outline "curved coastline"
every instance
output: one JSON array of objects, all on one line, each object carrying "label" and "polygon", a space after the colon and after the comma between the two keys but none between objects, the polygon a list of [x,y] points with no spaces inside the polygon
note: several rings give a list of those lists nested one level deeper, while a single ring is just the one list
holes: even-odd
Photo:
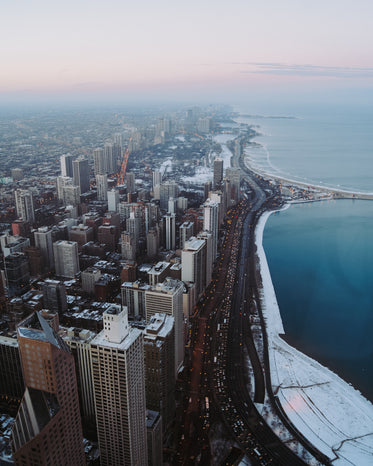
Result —
[{"label": "curved coastline", "polygon": [[259,262],[259,269],[262,281],[260,296],[268,339],[268,348],[272,389],[290,420],[302,434],[322,452],[337,464],[345,464],[370,465],[373,452],[373,434],[372,429],[373,405],[357,390],[332,371],[287,343],[281,336],[285,334],[278,304],[263,245],[263,234],[266,223],[270,215],[278,210],[264,212],[260,218],[255,233],[255,240]]}]

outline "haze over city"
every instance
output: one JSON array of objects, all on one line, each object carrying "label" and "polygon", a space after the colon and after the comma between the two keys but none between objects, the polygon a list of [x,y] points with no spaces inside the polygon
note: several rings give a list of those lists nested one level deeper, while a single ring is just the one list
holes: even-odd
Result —
[{"label": "haze over city", "polygon": [[182,3],[169,0],[128,2],[110,0],[104,3],[99,1],[67,1],[58,3],[41,0],[31,1],[3,1],[1,7],[0,96],[2,100],[52,98],[130,100],[160,99],[213,100],[234,102],[241,101],[243,94],[249,99],[256,98],[264,100],[303,95],[303,99],[334,97],[371,99],[373,84],[373,42],[371,24],[373,5],[369,0],[357,0],[300,2],[295,0],[254,2],[235,0],[228,4],[222,0],[198,2],[194,0]]}]

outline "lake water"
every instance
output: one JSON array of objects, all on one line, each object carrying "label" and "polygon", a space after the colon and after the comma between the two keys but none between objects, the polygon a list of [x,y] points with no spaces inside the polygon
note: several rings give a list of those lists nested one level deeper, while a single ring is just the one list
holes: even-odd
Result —
[{"label": "lake water", "polygon": [[[373,220],[373,201],[339,200],[293,205],[287,210],[271,216],[265,226],[263,242],[286,333],[290,342],[334,371],[357,388],[373,402],[373,246],[372,242]],[[323,108],[307,108],[289,115],[296,118],[244,118],[248,123],[258,125],[258,131],[263,134],[254,140],[261,146],[248,149],[254,164],[266,171],[302,181],[328,186],[339,187],[359,192],[373,192],[373,111],[366,108],[334,106]]]}]

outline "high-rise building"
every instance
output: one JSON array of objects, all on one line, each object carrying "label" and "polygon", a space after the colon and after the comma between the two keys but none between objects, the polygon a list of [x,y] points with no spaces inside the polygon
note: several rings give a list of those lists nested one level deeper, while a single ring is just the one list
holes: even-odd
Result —
[{"label": "high-rise building", "polygon": [[122,258],[128,260],[135,260],[136,258],[136,244],[133,238],[129,232],[128,231],[124,231],[121,235],[121,248]]},{"label": "high-rise building", "polygon": [[184,341],[183,308],[183,296],[184,284],[180,281],[168,278],[163,283],[159,283],[145,292],[146,320],[149,321],[152,316],[157,313],[164,313],[173,316],[175,320],[175,375],[183,363],[184,355]]},{"label": "high-rise building", "polygon": [[73,155],[71,154],[65,154],[60,157],[61,173],[62,177],[68,177],[72,178],[73,176]]},{"label": "high-rise building", "polygon": [[200,298],[205,289],[206,283],[206,244],[204,240],[193,237],[186,242],[182,251],[182,281],[195,283],[196,287],[196,292],[198,299]]},{"label": "high-rise building", "polygon": [[152,268],[148,270],[147,275],[148,273],[148,280],[150,285],[153,286],[157,285],[158,283],[162,283],[165,279],[165,278],[169,276],[171,263],[166,261],[158,261]]},{"label": "high-rise building", "polygon": [[147,254],[149,258],[153,258],[157,256],[158,252],[158,248],[159,240],[157,231],[155,228],[151,228],[148,232],[147,237]]},{"label": "high-rise building", "polygon": [[228,195],[227,204],[229,207],[235,204],[240,201],[241,195],[240,189],[241,175],[241,170],[238,168],[226,168],[226,178],[229,180],[230,188]]},{"label": "high-rise building", "polygon": [[31,224],[35,222],[35,217],[33,201],[33,197],[31,191],[22,189],[17,189],[15,192],[16,209],[18,217],[25,221],[30,222]]},{"label": "high-rise building", "polygon": [[181,213],[184,213],[188,208],[188,200],[186,197],[180,196],[177,199],[177,211]]},{"label": "high-rise building", "polygon": [[127,193],[131,193],[135,191],[135,174],[132,172],[127,172],[125,176],[126,180]]},{"label": "high-rise building", "polygon": [[28,259],[25,253],[19,252],[11,254],[4,258],[4,267],[5,283],[8,293],[8,297],[19,296],[29,289],[30,283],[30,274],[29,270]]},{"label": "high-rise building", "polygon": [[129,318],[134,319],[146,319],[145,300],[145,291],[151,287],[146,283],[144,283],[139,280],[132,282],[123,282],[121,286],[121,295],[122,305],[127,307],[128,313]]},{"label": "high-rise building", "polygon": [[179,245],[180,249],[183,249],[186,241],[190,239],[193,235],[194,229],[194,224],[195,223],[186,221],[180,226],[179,231]]},{"label": "high-rise building", "polygon": [[53,243],[53,247],[55,262],[55,267],[56,275],[59,276],[69,278],[74,278],[76,274],[80,271],[79,265],[78,248],[78,244],[74,241],[59,240]]},{"label": "high-rise building", "polygon": [[56,178],[57,198],[63,201],[64,199],[64,197],[63,190],[65,186],[72,185],[72,181],[73,181],[71,177],[63,176],[59,176]]},{"label": "high-rise building", "polygon": [[25,385],[25,392],[12,429],[12,436],[11,441],[15,465],[45,465],[49,464],[65,466],[85,465],[82,430],[79,407],[77,384],[74,359],[67,346],[59,336],[48,324],[39,311],[18,327],[17,332]]},{"label": "high-rise building", "polygon": [[114,150],[113,144],[110,142],[106,142],[104,146],[104,155],[106,164],[106,173],[110,174],[115,173],[117,169],[116,158],[116,154]]},{"label": "high-rise building", "polygon": [[163,466],[163,449],[162,420],[160,413],[152,410],[147,409],[146,418],[147,437],[148,453],[148,466]]},{"label": "high-rise building", "polygon": [[97,430],[102,466],[147,465],[147,447],[145,418],[146,414],[144,372],[144,357],[142,332],[138,329],[129,327],[126,307],[122,311],[120,306],[112,305],[103,313],[103,324],[104,328],[91,342],[92,369],[95,401]]},{"label": "high-rise building", "polygon": [[204,183],[204,200],[205,200],[209,197],[209,193],[212,189],[212,182],[210,181],[208,181]]},{"label": "high-rise building", "polygon": [[223,180],[223,161],[221,158],[217,158],[214,160],[213,167],[213,188],[215,189],[219,189],[221,184]]},{"label": "high-rise building", "polygon": [[104,149],[100,148],[96,148],[93,152],[94,166],[94,172],[96,176],[100,174],[102,175],[107,173],[107,163],[105,163]]},{"label": "high-rise building", "polygon": [[215,261],[217,254],[219,227],[219,203],[207,199],[203,206],[203,216],[204,220],[203,229],[211,233],[212,235],[212,239],[213,243],[212,247],[213,251],[213,261]]},{"label": "high-rise building", "polygon": [[147,408],[158,412],[162,415],[163,430],[165,431],[172,421],[175,414],[175,368],[173,363],[175,356],[174,318],[169,315],[156,313],[151,317],[147,326],[144,331],[145,376],[146,404]]},{"label": "high-rise building", "polygon": [[49,310],[54,311],[61,315],[67,310],[67,305],[66,288],[63,282],[56,280],[45,279],[41,286],[41,289],[43,293],[43,300],[44,308]]},{"label": "high-rise building", "polygon": [[105,201],[107,200],[108,186],[108,182],[107,175],[105,174],[97,174],[96,177],[97,196],[97,200],[101,201]]},{"label": "high-rise building", "polygon": [[80,202],[80,187],[72,184],[73,182],[72,178],[65,177],[57,177],[57,192],[58,198],[63,201],[63,205],[68,206],[68,205],[77,206]]},{"label": "high-rise building", "polygon": [[24,253],[26,254],[28,261],[29,265],[29,269],[31,277],[35,277],[42,274],[44,268],[43,261],[43,257],[41,252],[39,248],[31,246],[25,248]]},{"label": "high-rise building", "polygon": [[88,160],[82,157],[80,157],[73,161],[73,184],[80,187],[80,194],[88,192],[90,188],[90,182],[89,169]]},{"label": "high-rise building", "polygon": [[165,240],[166,249],[169,250],[175,250],[176,246],[176,217],[175,213],[168,213],[164,216],[165,222],[165,233],[166,235]]},{"label": "high-rise building", "polygon": [[83,245],[89,242],[94,240],[94,231],[92,227],[87,225],[79,224],[80,225],[75,225],[70,228],[69,233],[69,240],[72,241],[76,242],[78,244],[78,248],[79,252],[82,249]]},{"label": "high-rise building", "polygon": [[206,133],[210,132],[213,126],[213,121],[211,117],[203,117],[205,118],[200,118],[197,123],[197,129],[199,132]]},{"label": "high-rise building", "polygon": [[17,339],[3,336],[0,336],[0,398],[3,402],[7,399],[8,403],[20,402],[24,392],[24,386],[20,356],[19,351],[19,347]]},{"label": "high-rise building", "polygon": [[135,215],[135,212],[130,212],[130,217],[126,219],[126,230],[131,236],[136,246],[136,251],[138,248],[138,241],[140,236],[141,228],[141,218]]},{"label": "high-rise building", "polygon": [[119,191],[113,189],[107,192],[108,207],[108,211],[111,212],[116,212],[118,211],[119,199]]},{"label": "high-rise building", "polygon": [[154,191],[154,187],[160,185],[162,180],[162,177],[161,172],[157,171],[153,171],[152,177],[153,185],[153,189]]},{"label": "high-rise building", "polygon": [[27,248],[30,246],[30,242],[29,238],[10,236],[12,235],[2,235],[0,239],[5,241],[1,241],[2,249],[4,257],[6,257],[11,254],[18,252],[22,252]]},{"label": "high-rise building", "polygon": [[206,256],[205,254],[206,262],[206,268],[205,266],[206,274],[206,281],[205,285],[206,289],[208,287],[210,283],[212,278],[213,264],[215,259],[214,260],[213,253],[213,241],[212,234],[206,231],[202,231],[197,234],[197,239],[201,239],[205,241],[206,247]]},{"label": "high-rise building", "polygon": [[90,267],[81,272],[82,287],[83,291],[84,291],[93,295],[95,290],[95,284],[101,277],[101,273],[100,269],[94,267]]},{"label": "high-rise building", "polygon": [[115,144],[121,148],[123,147],[123,137],[122,133],[115,133],[113,134],[113,138],[114,144]]},{"label": "high-rise building", "polygon": [[37,229],[39,230],[34,232],[35,246],[39,248],[42,254],[44,266],[47,271],[53,270],[54,266],[53,243],[52,236],[52,230],[47,227],[42,227]]},{"label": "high-rise building", "polygon": [[84,427],[89,431],[95,430],[96,421],[95,416],[94,394],[93,387],[93,382],[91,366],[91,350],[90,343],[97,334],[89,330],[76,328],[72,327],[67,329],[62,336],[63,339],[68,346],[74,357],[76,370],[80,409]]},{"label": "high-rise building", "polygon": [[168,209],[168,202],[170,198],[177,198],[178,196],[179,189],[178,188],[178,184],[174,181],[170,181],[162,183],[161,182],[160,189],[160,208],[166,210]]}]

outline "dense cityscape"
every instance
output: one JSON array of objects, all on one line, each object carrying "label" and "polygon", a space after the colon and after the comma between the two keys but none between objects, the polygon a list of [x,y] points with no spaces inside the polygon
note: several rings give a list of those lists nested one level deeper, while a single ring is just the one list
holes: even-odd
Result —
[{"label": "dense cityscape", "polygon": [[0,464],[34,465],[45,464],[61,465],[264,464],[330,464],[331,459],[317,448],[291,423],[273,390],[270,378],[266,324],[261,307],[262,286],[254,232],[262,212],[277,209],[290,199],[306,200],[327,197],[328,193],[261,177],[244,164],[245,149],[257,132],[242,122],[229,106],[212,106],[201,108],[67,109],[2,113],[0,117],[0,196],[1,200],[0,331]]}]

